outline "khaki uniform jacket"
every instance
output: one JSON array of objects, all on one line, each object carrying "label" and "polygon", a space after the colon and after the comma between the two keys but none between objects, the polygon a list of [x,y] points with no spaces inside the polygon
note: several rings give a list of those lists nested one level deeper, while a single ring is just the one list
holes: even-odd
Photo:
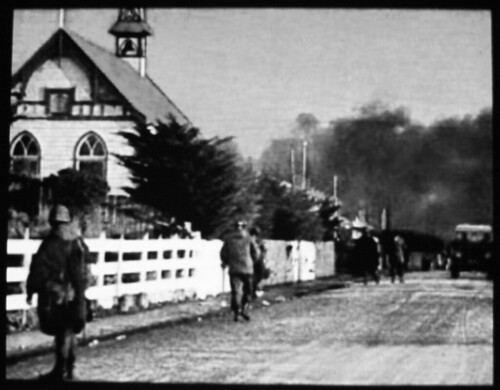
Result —
[{"label": "khaki uniform jacket", "polygon": [[254,274],[254,262],[257,261],[260,255],[258,247],[254,241],[246,231],[236,231],[229,234],[225,237],[223,246],[220,253],[221,260],[223,265],[228,266],[230,275],[238,273],[245,274]]},{"label": "khaki uniform jacket", "polygon": [[[62,329],[66,326],[70,326],[76,332],[80,332],[84,327],[86,316],[85,292],[88,282],[88,249],[83,240],[65,227],[60,230],[52,231],[48,237],[44,239],[37,253],[32,260],[27,281],[27,294],[30,298],[34,293],[38,293],[38,301],[37,310],[42,332],[53,335],[56,329]],[[46,313],[53,298],[54,286],[63,286],[65,282],[71,285],[70,310],[66,310],[57,320],[58,324],[46,323]],[[66,290],[61,290],[60,295],[64,295]]]}]

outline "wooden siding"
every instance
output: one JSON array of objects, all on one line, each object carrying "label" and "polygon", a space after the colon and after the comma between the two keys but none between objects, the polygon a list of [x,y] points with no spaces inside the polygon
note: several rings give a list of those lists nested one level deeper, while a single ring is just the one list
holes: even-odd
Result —
[{"label": "wooden siding", "polygon": [[76,145],[85,134],[92,131],[99,135],[103,140],[108,151],[107,180],[111,190],[110,195],[124,195],[123,186],[130,185],[128,170],[118,164],[116,159],[111,153],[130,154],[134,151],[128,146],[124,138],[116,134],[119,131],[133,128],[135,124],[131,121],[105,121],[93,120],[57,121],[40,119],[42,120],[19,120],[13,123],[10,133],[10,142],[23,131],[29,131],[40,144],[41,154],[41,177],[46,177],[57,172],[62,169],[74,167]]},{"label": "wooden siding", "polygon": [[[110,86],[101,77],[97,82],[93,82],[90,70],[85,69],[77,60],[65,57],[61,59],[60,67],[57,60],[53,59],[45,61],[32,75],[26,85],[26,94],[22,102],[28,102],[29,105],[45,104],[45,88],[75,88],[75,104],[83,103],[87,104],[108,102],[109,105],[117,105],[121,100],[119,96],[112,94]],[[44,111],[35,109],[31,110],[22,104],[20,106],[19,113],[24,113],[32,116],[36,113],[38,115]],[[97,95],[97,101],[91,102],[93,95]],[[93,88],[97,89],[93,94]]]},{"label": "wooden siding", "polygon": [[[125,108],[118,96],[112,94],[112,88],[101,78],[93,83],[89,72],[76,60],[69,58],[62,58],[60,68],[55,60],[47,60],[40,68],[36,70],[28,81],[26,87],[26,95],[17,108],[17,114],[31,118],[43,118],[48,117],[46,111],[45,88],[75,88],[74,102],[71,108],[71,116],[80,117],[121,117],[128,116],[132,113]],[[97,95],[97,101],[92,101],[92,95]],[[96,93],[92,93],[92,88],[96,88]]]}]

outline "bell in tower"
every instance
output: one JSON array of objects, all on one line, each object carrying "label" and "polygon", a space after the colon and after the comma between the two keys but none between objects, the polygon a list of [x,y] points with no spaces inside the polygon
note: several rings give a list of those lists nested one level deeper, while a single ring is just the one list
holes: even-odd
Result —
[{"label": "bell in tower", "polygon": [[116,55],[127,60],[132,66],[138,70],[141,76],[145,76],[146,66],[146,55],[147,37],[152,35],[152,30],[145,20],[145,12],[143,8],[121,8],[119,14],[118,19],[109,31],[112,34],[116,37]]},{"label": "bell in tower", "polygon": [[136,56],[139,57],[141,56],[141,52],[140,48],[137,44],[137,42],[134,42],[131,38],[127,38],[123,40],[122,41],[118,52],[120,57],[126,57],[130,56],[132,57]]}]

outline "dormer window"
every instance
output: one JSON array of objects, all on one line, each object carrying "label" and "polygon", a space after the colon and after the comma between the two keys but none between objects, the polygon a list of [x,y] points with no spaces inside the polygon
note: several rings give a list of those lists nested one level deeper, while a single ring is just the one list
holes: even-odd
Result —
[{"label": "dormer window", "polygon": [[74,87],[69,89],[46,89],[46,102],[47,112],[49,115],[60,116],[68,115],[71,113],[71,109],[74,98]]}]

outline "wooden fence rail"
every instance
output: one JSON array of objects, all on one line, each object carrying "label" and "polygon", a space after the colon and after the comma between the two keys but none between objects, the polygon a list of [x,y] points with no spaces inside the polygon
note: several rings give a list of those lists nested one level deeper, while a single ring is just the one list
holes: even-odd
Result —
[{"label": "wooden fence rail", "polygon": [[[220,266],[220,249],[223,243],[219,240],[167,238],[149,239],[147,236],[140,240],[118,239],[108,239],[103,235],[99,238],[85,240],[95,261],[91,268],[94,279],[86,294],[88,299],[95,300],[102,308],[110,308],[115,305],[120,297],[142,294],[152,303],[197,297],[201,298],[229,291],[229,278]],[[271,277],[263,285],[314,279],[317,260],[318,244],[303,241],[299,242],[266,241],[269,248],[268,265],[272,271]],[[7,286],[6,311],[25,310],[29,308],[26,302],[25,285],[32,257],[37,251],[42,240],[26,239],[8,239],[7,244]],[[33,301],[35,307],[36,297]]]}]

